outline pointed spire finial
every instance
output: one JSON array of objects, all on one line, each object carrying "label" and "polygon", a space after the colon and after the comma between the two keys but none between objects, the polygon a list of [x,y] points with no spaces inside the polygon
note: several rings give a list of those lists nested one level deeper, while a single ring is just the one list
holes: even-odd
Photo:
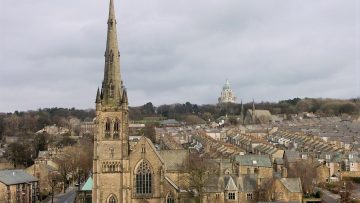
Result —
[{"label": "pointed spire finial", "polygon": [[99,88],[97,90],[96,101],[94,102],[99,103],[101,102],[101,100],[100,92]]},{"label": "pointed spire finial", "polygon": [[128,104],[128,99],[127,92],[126,88],[123,88],[122,102],[126,104]]},{"label": "pointed spire finial", "polygon": [[115,12],[113,0],[110,0],[109,9],[109,22],[111,20],[115,20]]},{"label": "pointed spire finial", "polygon": [[101,89],[101,95],[102,105],[116,106],[120,103],[121,99],[121,83],[122,85],[120,70],[120,55],[117,38],[116,20],[115,13],[115,9],[114,0],[110,0],[109,5],[109,14],[107,24],[107,37],[105,55],[104,80]]}]

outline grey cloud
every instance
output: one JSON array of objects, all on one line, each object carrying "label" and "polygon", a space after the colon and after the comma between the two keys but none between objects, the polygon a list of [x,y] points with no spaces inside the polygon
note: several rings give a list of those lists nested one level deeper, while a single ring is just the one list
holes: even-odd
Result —
[{"label": "grey cloud", "polygon": [[[295,97],[326,97],[347,98],[360,96],[359,61],[360,6],[358,1],[319,0],[291,1],[229,0],[225,1],[209,0],[190,1],[142,0],[116,1],[116,8],[121,59],[122,78],[127,88],[131,105],[140,105],[149,101],[158,104],[190,101],[194,103],[215,103],[226,78],[230,81],[237,97],[244,100],[273,101]],[[26,110],[42,107],[58,106],[84,108],[92,107],[96,89],[102,83],[108,2],[89,0],[70,1],[22,0],[18,1],[2,0],[0,7],[0,24],[2,28],[0,32],[0,91],[0,111]]]}]

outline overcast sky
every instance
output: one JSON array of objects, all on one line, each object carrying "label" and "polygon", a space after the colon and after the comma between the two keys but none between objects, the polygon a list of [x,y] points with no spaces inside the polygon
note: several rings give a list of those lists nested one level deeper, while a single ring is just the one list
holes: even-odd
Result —
[{"label": "overcast sky", "polygon": [[[156,105],[189,102],[199,104],[216,103],[224,83],[228,78],[239,101],[275,101],[297,97],[310,97],[351,98],[360,96],[360,0],[298,0],[182,0],[178,1],[160,0],[115,0],[121,61],[121,75],[128,92],[130,106],[138,106],[150,101]],[[0,0],[0,112],[34,109],[48,107],[62,107],[93,108],[97,88],[101,83],[103,76],[108,0]]]}]

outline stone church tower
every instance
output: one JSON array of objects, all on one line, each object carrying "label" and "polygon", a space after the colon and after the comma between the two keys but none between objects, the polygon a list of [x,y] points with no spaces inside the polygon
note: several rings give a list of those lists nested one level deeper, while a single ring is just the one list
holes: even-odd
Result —
[{"label": "stone church tower", "polygon": [[128,100],[126,90],[121,79],[120,70],[120,54],[118,46],[115,14],[113,0],[110,0],[107,35],[105,58],[104,77],[101,89],[98,89],[96,97],[96,122],[97,130],[95,135],[94,148],[93,173],[93,179],[92,202],[96,203],[107,202],[127,202],[130,194],[130,184],[128,180],[129,174],[128,124]]}]

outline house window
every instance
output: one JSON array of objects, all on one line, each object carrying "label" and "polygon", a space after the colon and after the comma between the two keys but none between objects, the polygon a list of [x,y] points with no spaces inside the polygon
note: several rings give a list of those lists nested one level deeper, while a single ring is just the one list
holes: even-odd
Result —
[{"label": "house window", "polygon": [[215,196],[216,199],[219,199],[220,198],[220,194],[217,193]]},{"label": "house window", "polygon": [[150,166],[148,162],[143,161],[138,167],[136,171],[136,193],[140,195],[147,195],[151,194],[152,188],[152,174]]},{"label": "house window", "polygon": [[253,198],[253,193],[247,193],[246,197],[247,197],[248,200],[252,200]]},{"label": "house window", "polygon": [[112,194],[108,201],[108,203],[117,203],[116,199]]},{"label": "house window", "polygon": [[170,192],[166,198],[166,203],[174,203],[174,201],[175,203],[174,198],[171,194]]},{"label": "house window", "polygon": [[229,194],[228,192],[228,199],[231,200],[235,200],[235,193],[234,192],[230,192]]}]

